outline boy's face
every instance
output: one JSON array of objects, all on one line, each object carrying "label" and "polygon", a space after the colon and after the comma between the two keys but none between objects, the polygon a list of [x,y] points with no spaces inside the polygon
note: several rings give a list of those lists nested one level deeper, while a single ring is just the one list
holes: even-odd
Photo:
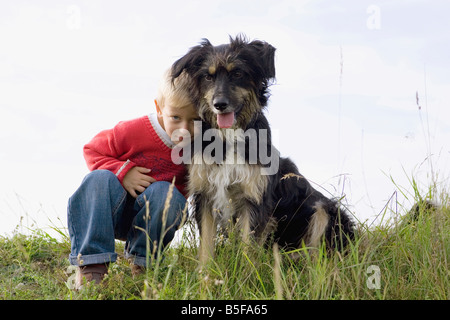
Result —
[{"label": "boy's face", "polygon": [[[188,130],[192,138],[193,137],[194,131],[194,121],[200,119],[193,105],[189,105],[181,107],[176,106],[171,100],[167,100],[164,107],[162,109],[156,102],[156,106],[158,117],[159,122],[161,126],[171,138],[174,143],[177,144],[183,139],[180,139],[180,135],[174,131],[181,129]],[[175,135],[172,134],[175,132]]]}]

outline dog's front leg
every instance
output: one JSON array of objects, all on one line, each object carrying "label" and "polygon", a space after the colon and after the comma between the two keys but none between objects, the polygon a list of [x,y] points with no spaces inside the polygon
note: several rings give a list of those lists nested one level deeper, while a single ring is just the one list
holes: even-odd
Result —
[{"label": "dog's front leg", "polygon": [[202,267],[206,265],[208,261],[214,257],[214,240],[216,236],[217,228],[216,222],[212,214],[205,210],[201,216],[200,229],[200,243],[199,254],[200,266]]},{"label": "dog's front leg", "polygon": [[248,210],[244,209],[241,214],[237,223],[238,228],[237,228],[240,232],[241,238],[243,242],[243,243],[248,245],[250,243],[251,223],[250,213]]}]

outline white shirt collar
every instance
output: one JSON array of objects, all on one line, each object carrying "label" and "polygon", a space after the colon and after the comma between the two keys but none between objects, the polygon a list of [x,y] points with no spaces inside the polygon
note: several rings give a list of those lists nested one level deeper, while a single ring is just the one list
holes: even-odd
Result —
[{"label": "white shirt collar", "polygon": [[158,120],[157,115],[156,113],[152,113],[148,115],[149,120],[156,132],[160,138],[169,148],[173,148],[175,145],[167,133],[161,126]]}]

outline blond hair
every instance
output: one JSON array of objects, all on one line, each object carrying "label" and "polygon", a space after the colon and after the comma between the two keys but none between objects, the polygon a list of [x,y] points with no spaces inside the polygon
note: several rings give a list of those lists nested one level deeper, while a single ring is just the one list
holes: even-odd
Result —
[{"label": "blond hair", "polygon": [[192,86],[190,81],[192,81],[186,73],[186,72],[181,73],[176,79],[172,80],[171,73],[171,69],[168,69],[164,74],[159,86],[157,93],[156,100],[158,106],[162,109],[169,100],[173,107],[181,108],[186,106],[190,106],[194,104],[191,97],[190,88]]}]

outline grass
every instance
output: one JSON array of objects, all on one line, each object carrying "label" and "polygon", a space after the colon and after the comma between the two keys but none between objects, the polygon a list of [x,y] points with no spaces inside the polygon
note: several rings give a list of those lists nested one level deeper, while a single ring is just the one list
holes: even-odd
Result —
[{"label": "grass", "polygon": [[[198,239],[189,220],[179,245],[167,249],[162,260],[152,261],[153,265],[146,273],[135,278],[131,277],[130,264],[122,256],[124,243],[117,242],[118,261],[110,266],[108,275],[100,286],[90,285],[78,293],[70,289],[75,269],[70,266],[67,258],[70,251],[70,242],[64,230],[57,229],[63,240],[57,240],[44,231],[40,229],[27,236],[17,233],[8,238],[0,237],[0,299],[13,299],[29,300],[42,299],[105,300],[114,299],[118,300],[163,299],[171,300],[220,299],[228,300],[283,299],[301,300],[318,299],[336,300],[347,299],[408,299],[412,300],[423,299],[449,300],[450,281],[448,260],[450,256],[450,207],[445,204],[437,210],[431,210],[426,206],[421,206],[418,221],[406,222],[407,218],[371,226],[362,223],[358,224],[358,236],[350,245],[346,253],[326,253],[324,248],[315,249],[301,248],[293,252],[286,252],[277,248],[262,248],[255,245],[245,246],[231,235],[228,239],[218,239],[215,259],[204,270],[199,270],[196,244]],[[296,260],[292,259],[294,253],[300,257]]]}]

